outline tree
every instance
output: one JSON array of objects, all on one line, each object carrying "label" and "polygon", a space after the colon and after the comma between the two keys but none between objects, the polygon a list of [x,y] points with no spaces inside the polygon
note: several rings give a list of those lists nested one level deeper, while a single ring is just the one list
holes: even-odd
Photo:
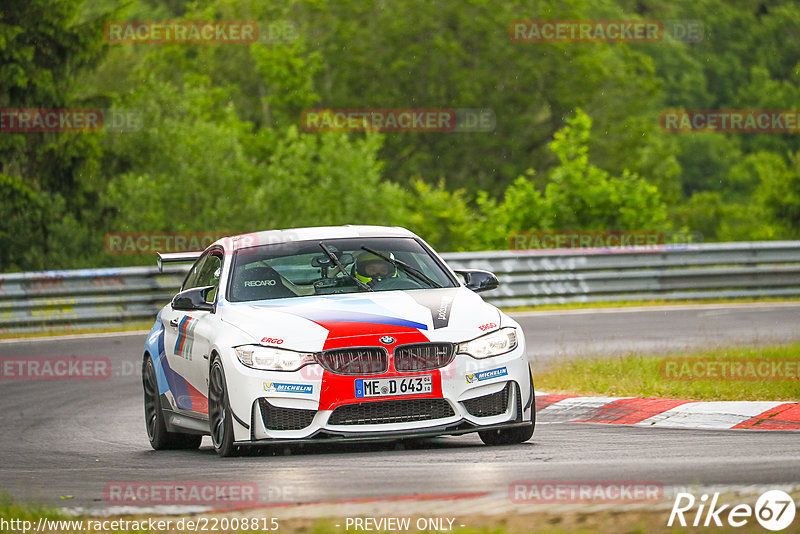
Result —
[{"label": "tree", "polygon": [[[0,184],[0,198],[4,198],[6,213],[18,213],[20,209],[30,210],[29,220],[18,216],[3,218],[0,231],[11,239],[11,248],[0,260],[0,270],[12,268],[38,269],[58,265],[59,253],[74,254],[86,240],[86,229],[97,223],[89,207],[97,203],[98,187],[91,179],[97,169],[99,134],[88,132],[13,132],[8,118],[15,110],[95,107],[77,92],[78,76],[97,65],[103,54],[102,19],[83,20],[80,16],[81,3],[70,0],[7,0],[0,7],[0,107],[6,114],[5,132],[0,135],[0,172],[4,177]],[[59,242],[57,235],[64,233],[64,224],[73,231],[69,242]]]},{"label": "tree", "polygon": [[[668,229],[667,210],[656,187],[633,173],[626,170],[617,178],[589,162],[589,149],[592,121],[586,113],[578,109],[573,117],[567,119],[565,126],[556,133],[550,147],[560,164],[548,172],[544,195],[540,193],[526,177],[520,177],[507,190],[502,204],[489,201],[482,202],[483,222],[491,229],[485,233],[491,236],[491,244],[495,247],[507,246],[510,233],[531,230],[630,230],[659,231]],[[533,171],[528,171],[528,178],[533,177]]]},{"label": "tree", "polygon": [[669,146],[639,153],[644,135],[658,135],[658,84],[654,67],[643,49],[626,45],[580,44],[533,44],[511,41],[507,30],[512,21],[522,19],[553,19],[626,18],[614,1],[550,0],[535,2],[516,0],[500,2],[485,0],[449,1],[396,0],[390,4],[373,0],[352,0],[322,3],[311,0],[298,2],[294,11],[299,33],[311,36],[324,65],[313,77],[323,108],[490,108],[496,115],[495,131],[483,133],[394,133],[387,136],[380,156],[386,163],[385,177],[405,185],[418,176],[433,183],[445,175],[450,189],[466,188],[473,194],[485,189],[495,198],[535,160],[542,173],[557,163],[546,145],[562,124],[562,118],[578,106],[588,109],[597,122],[599,134],[592,139],[594,158],[615,173],[635,165],[653,172],[669,172],[663,180],[674,179],[675,169],[663,169],[658,163],[669,157]]}]

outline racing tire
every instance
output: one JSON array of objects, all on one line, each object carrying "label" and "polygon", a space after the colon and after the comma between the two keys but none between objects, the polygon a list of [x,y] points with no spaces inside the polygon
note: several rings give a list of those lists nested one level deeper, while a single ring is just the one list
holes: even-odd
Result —
[{"label": "racing tire", "polygon": [[149,441],[153,450],[190,450],[199,448],[202,441],[202,435],[168,432],[161,404],[155,370],[152,358],[148,355],[143,362],[142,373],[142,378],[144,393],[144,401],[145,423]]},{"label": "racing tire", "polygon": [[211,365],[209,373],[209,394],[208,398],[209,424],[212,441],[215,450],[220,457],[228,457],[237,456],[240,452],[239,447],[234,445],[232,417],[227,390],[224,370],[220,358],[216,356]]},{"label": "racing tire", "polygon": [[[518,444],[528,441],[533,436],[536,418],[535,398],[531,398],[531,422],[530,426],[480,431],[479,436],[483,443],[490,446]],[[530,384],[530,389],[532,397],[534,396],[533,380],[531,375]]]}]

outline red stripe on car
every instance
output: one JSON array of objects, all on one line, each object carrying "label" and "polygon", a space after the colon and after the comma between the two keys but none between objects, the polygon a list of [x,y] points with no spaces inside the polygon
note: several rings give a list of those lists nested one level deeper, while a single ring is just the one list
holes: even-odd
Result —
[{"label": "red stripe on car", "polygon": [[[354,347],[384,347],[390,355],[389,369],[386,373],[371,375],[338,375],[327,370],[323,371],[320,393],[319,410],[332,410],[338,406],[345,404],[414,398],[442,398],[441,377],[439,369],[413,373],[400,373],[395,371],[391,363],[391,357],[395,346],[412,343],[422,343],[431,341],[420,330],[410,327],[373,323],[339,322],[318,322],[329,331],[323,350],[327,350]],[[432,376],[432,392],[428,394],[418,394],[383,397],[361,398],[355,396],[355,380],[361,378],[366,380],[381,378],[407,377],[426,374]],[[380,337],[390,336],[396,341],[388,345],[381,342]]]},{"label": "red stripe on car", "polygon": [[192,409],[193,411],[208,414],[208,401],[207,397],[194,387],[186,380],[186,383],[191,401]]}]

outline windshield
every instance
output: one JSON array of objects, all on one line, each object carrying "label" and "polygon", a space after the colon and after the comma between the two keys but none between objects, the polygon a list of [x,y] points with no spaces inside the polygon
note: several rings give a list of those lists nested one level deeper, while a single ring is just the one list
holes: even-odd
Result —
[{"label": "windshield", "polygon": [[429,289],[443,287],[457,287],[456,283],[435,258],[417,240],[410,238],[345,238],[272,244],[238,250],[234,259],[227,299],[232,302],[241,302],[318,295],[341,294],[376,291]]}]

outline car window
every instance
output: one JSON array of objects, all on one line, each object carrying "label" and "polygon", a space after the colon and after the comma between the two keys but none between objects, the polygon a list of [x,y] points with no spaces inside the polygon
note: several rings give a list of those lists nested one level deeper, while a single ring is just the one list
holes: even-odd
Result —
[{"label": "car window", "polygon": [[320,245],[320,240],[267,245],[240,250],[235,256],[231,277],[229,300],[236,302],[316,295],[353,293],[368,291],[411,290],[456,286],[455,282],[430,253],[417,240],[410,238],[349,238],[326,240],[322,242],[337,258],[344,270],[332,260]]},{"label": "car window", "polygon": [[[214,254],[207,254],[195,263],[187,277],[182,290],[198,287],[213,286],[218,287],[222,268],[222,259],[218,256]],[[208,293],[206,300],[208,302],[214,302],[216,298],[216,288]]]}]

